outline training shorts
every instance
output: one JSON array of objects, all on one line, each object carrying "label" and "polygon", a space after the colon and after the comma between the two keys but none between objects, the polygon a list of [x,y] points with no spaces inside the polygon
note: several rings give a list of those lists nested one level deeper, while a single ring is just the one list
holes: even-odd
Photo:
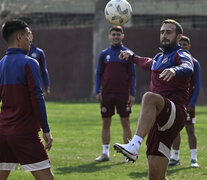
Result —
[{"label": "training shorts", "polygon": [[164,108],[163,109],[157,117],[153,127],[151,129],[148,135],[147,142],[146,141],[147,147],[147,156],[149,155],[153,155],[164,156],[170,159],[170,150],[173,143],[173,141],[180,131],[183,129],[185,120],[187,115],[186,114],[186,110],[181,105],[177,105],[173,103],[173,102],[166,98],[164,98],[165,104]]},{"label": "training shorts", "polygon": [[103,94],[102,92],[101,112],[101,116],[105,118],[113,116],[115,113],[115,107],[117,111],[117,112],[120,116],[121,117],[129,117],[129,115],[131,112],[131,107],[129,105],[128,101],[129,95],[127,94],[118,94],[114,93],[108,94]]},{"label": "training shorts", "polygon": [[195,109],[192,111],[187,111],[187,117],[185,123],[185,125],[194,124],[196,123],[195,114]]},{"label": "training shorts", "polygon": [[21,165],[25,172],[32,171],[36,171],[48,168],[50,168],[50,164],[49,160],[48,155],[40,138],[38,134],[34,133],[36,134],[24,135],[0,135],[0,170],[4,170],[15,171],[17,168],[18,164],[22,164]]}]

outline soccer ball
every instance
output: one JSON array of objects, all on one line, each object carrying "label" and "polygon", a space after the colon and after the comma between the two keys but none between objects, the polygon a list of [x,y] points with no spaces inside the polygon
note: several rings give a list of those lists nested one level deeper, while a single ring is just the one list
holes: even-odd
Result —
[{"label": "soccer ball", "polygon": [[123,25],[127,23],[131,17],[132,11],[132,10],[131,6],[127,0],[111,0],[106,4],[105,9],[105,11],[104,11],[106,19],[113,25]]}]

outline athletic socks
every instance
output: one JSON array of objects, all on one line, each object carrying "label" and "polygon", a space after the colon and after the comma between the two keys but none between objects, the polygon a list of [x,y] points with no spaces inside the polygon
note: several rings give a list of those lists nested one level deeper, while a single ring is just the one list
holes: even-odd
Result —
[{"label": "athletic socks", "polygon": [[103,152],[101,153],[106,154],[109,156],[109,149],[110,145],[108,144],[104,144],[102,145],[103,149]]},{"label": "athletic socks", "polygon": [[172,152],[171,159],[173,159],[177,161],[178,159],[179,161],[179,150],[174,150],[173,148]]},{"label": "athletic socks", "polygon": [[197,161],[197,149],[190,149],[191,155],[191,161],[192,159]]},{"label": "athletic socks", "polygon": [[138,152],[141,144],[143,140],[144,139],[139,136],[135,135],[134,136],[130,142],[130,144],[134,144],[135,148],[137,151]]}]

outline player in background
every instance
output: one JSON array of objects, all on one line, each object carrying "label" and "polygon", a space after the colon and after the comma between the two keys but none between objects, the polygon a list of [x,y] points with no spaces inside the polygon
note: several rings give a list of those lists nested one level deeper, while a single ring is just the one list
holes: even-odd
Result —
[{"label": "player in background", "polygon": [[[187,110],[187,118],[185,122],[185,125],[186,131],[188,135],[188,141],[191,154],[191,167],[199,167],[199,166],[197,162],[197,137],[196,137],[194,125],[196,120],[195,117],[195,106],[200,92],[201,84],[201,74],[200,63],[194,58],[193,57],[194,67],[194,72],[191,78],[190,87],[190,99]],[[180,165],[179,156],[179,151],[181,140],[180,132],[173,142],[173,146],[171,158],[168,165],[171,166],[175,166]],[[179,43],[182,49],[186,49],[186,50],[190,51],[191,47],[191,43],[189,38],[183,35]]]},{"label": "player in background", "polygon": [[103,150],[101,155],[94,160],[99,161],[107,161],[111,158],[109,156],[110,134],[110,128],[112,117],[115,113],[115,107],[120,117],[120,119],[123,129],[123,135],[124,143],[127,143],[131,136],[130,121],[129,116],[131,112],[131,108],[135,101],[136,82],[135,71],[135,65],[131,62],[124,61],[119,59],[120,50],[128,50],[122,43],[124,36],[123,28],[120,26],[115,26],[110,29],[108,37],[111,42],[111,46],[100,53],[98,63],[96,75],[96,85],[95,89],[96,99],[101,102],[102,128],[102,144]]},{"label": "player in background", "polygon": [[[7,179],[11,171],[15,171],[20,163],[25,172],[31,172],[35,179],[40,180],[54,180],[54,177],[51,171],[49,158],[46,149],[49,150],[52,146],[52,137],[50,133],[50,129],[48,124],[45,104],[42,92],[40,70],[38,62],[34,59],[26,55],[30,48],[31,41],[30,30],[25,22],[21,20],[13,19],[5,22],[2,26],[2,35],[8,46],[5,56],[0,60],[0,99],[2,103],[0,115],[0,179],[5,180]],[[43,131],[43,137],[46,144],[44,146],[38,132],[42,129]]]},{"label": "player in background", "polygon": [[135,162],[138,157],[138,152],[141,144],[146,135],[148,134],[147,143],[147,154],[149,170],[149,180],[165,180],[167,171],[168,164],[170,157],[170,151],[173,141],[180,131],[184,126],[184,122],[187,116],[186,110],[187,108],[189,97],[189,84],[191,75],[193,71],[193,64],[191,55],[187,51],[180,49],[179,42],[182,36],[183,32],[182,26],[176,21],[171,19],[167,19],[162,22],[160,33],[160,43],[162,48],[160,53],[156,54],[153,59],[138,56],[128,51],[122,51],[120,55],[120,59],[125,59],[133,62],[142,68],[151,72],[151,76],[150,91],[144,94],[142,100],[142,108],[138,120],[136,132],[132,140],[127,144],[114,143],[114,147],[117,152],[121,152],[124,156]]},{"label": "player in background", "polygon": [[31,32],[31,40],[32,42],[30,50],[28,53],[28,57],[29,56],[35,59],[39,62],[41,73],[42,80],[44,87],[44,92],[43,94],[45,99],[47,98],[50,93],[50,82],[49,75],[47,67],[46,58],[45,54],[43,50],[37,47],[33,44],[33,36],[34,38],[32,31]]}]

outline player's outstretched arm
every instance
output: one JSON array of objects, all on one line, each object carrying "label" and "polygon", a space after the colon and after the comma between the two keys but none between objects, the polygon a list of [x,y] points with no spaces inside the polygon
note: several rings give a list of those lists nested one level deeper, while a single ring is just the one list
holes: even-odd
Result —
[{"label": "player's outstretched arm", "polygon": [[51,149],[53,140],[52,136],[50,132],[46,133],[43,133],[43,137],[45,141],[45,148],[49,151]]},{"label": "player's outstretched arm", "polygon": [[120,53],[119,58],[123,60],[128,60],[130,55],[133,55],[131,51],[127,50],[123,50],[125,51],[121,50]]}]

